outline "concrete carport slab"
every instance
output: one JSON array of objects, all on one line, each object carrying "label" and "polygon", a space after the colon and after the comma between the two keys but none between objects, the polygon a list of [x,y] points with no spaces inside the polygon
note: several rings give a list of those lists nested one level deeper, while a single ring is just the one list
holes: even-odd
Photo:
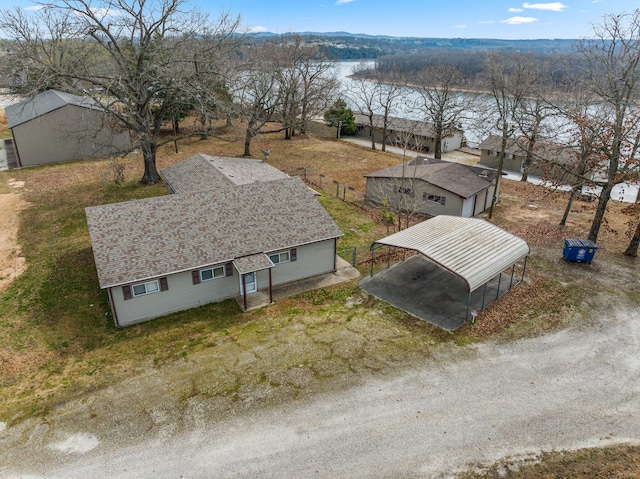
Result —
[{"label": "concrete carport slab", "polygon": [[[448,331],[455,331],[467,321],[467,312],[469,297],[467,286],[464,280],[434,263],[422,255],[417,254],[404,261],[363,279],[360,283],[360,287],[369,294],[419,318]],[[511,275],[503,274],[501,278],[494,278],[487,283],[486,289],[482,287],[472,292],[470,300],[470,309],[478,311],[482,309],[484,296],[484,307],[509,290]]]},{"label": "concrete carport slab", "polygon": [[[417,252],[418,259],[412,258],[361,282],[361,286],[365,291],[397,307],[450,331],[455,330],[479,311],[524,279],[527,257],[531,249],[524,240],[482,219],[439,215],[374,242],[371,246],[373,272],[374,252],[381,247],[387,247],[389,261],[391,248]],[[515,265],[524,259],[521,277],[514,282]],[[464,312],[460,313],[461,306]]]}]

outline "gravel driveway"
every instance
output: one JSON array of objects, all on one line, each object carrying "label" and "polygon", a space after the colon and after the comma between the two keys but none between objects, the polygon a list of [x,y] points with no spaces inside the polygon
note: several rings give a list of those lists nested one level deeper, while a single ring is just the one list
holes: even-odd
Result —
[{"label": "gravel driveway", "polygon": [[[250,413],[243,413],[212,424],[206,421],[186,430],[175,430],[165,423],[166,434],[149,433],[154,439],[135,444],[119,444],[116,434],[68,431],[52,417],[39,424],[29,423],[0,432],[5,454],[0,453],[0,476],[7,477],[87,478],[92,477],[153,478],[424,478],[445,477],[473,466],[507,457],[526,457],[541,450],[570,449],[640,440],[640,311],[620,306],[601,317],[551,335],[504,344],[490,343],[449,350],[418,369],[411,369],[392,379],[367,381],[362,385],[337,393],[325,394]],[[28,435],[29,439],[20,441],[22,452],[10,450],[15,438]]]}]

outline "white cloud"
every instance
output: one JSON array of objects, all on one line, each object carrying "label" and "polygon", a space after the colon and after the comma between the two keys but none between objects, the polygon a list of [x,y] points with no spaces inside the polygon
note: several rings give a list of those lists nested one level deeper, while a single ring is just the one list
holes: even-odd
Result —
[{"label": "white cloud", "polygon": [[269,31],[267,27],[261,26],[251,26],[253,27],[249,27],[248,30],[250,33],[254,33],[267,32]]},{"label": "white cloud", "polygon": [[463,29],[467,28],[467,25],[463,24],[458,24],[453,26],[455,27],[453,28],[459,29]]},{"label": "white cloud", "polygon": [[[119,10],[104,8],[91,8],[91,12],[95,17],[100,19],[104,19],[108,17],[118,17],[123,15],[123,12]],[[84,18],[87,15],[83,12],[79,11],[74,11],[73,13],[75,16]]]},{"label": "white cloud", "polygon": [[521,8],[510,8],[509,7],[508,12],[513,13],[523,12],[525,10]]},{"label": "white cloud", "polygon": [[534,4],[526,2],[527,3],[523,3],[522,7],[526,9],[533,9],[551,11],[557,12],[561,12],[568,7],[561,2],[543,3],[538,3]]},{"label": "white cloud", "polygon": [[512,25],[516,25],[532,23],[533,23],[539,20],[538,19],[533,17],[528,17],[514,16],[500,22],[503,23]]},{"label": "white cloud", "polygon": [[336,5],[341,5],[353,2],[354,0],[337,0],[335,4]]},{"label": "white cloud", "polygon": [[487,21],[478,21],[478,24],[492,24],[496,22],[493,20],[489,20]]},{"label": "white cloud", "polygon": [[42,5],[32,5],[34,6],[29,6],[24,8],[24,10],[29,11],[36,11],[46,8]]}]

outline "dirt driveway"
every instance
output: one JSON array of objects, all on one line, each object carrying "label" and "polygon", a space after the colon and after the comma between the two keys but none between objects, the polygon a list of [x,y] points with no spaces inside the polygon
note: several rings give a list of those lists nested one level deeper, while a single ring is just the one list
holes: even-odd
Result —
[{"label": "dirt driveway", "polygon": [[[384,379],[364,379],[361,385],[338,392],[298,400],[267,409],[250,409],[221,418],[209,415],[210,406],[203,397],[185,398],[186,405],[163,403],[161,391],[172,386],[163,375],[150,374],[67,405],[43,419],[31,420],[0,433],[0,476],[9,477],[85,478],[90,477],[153,478],[272,478],[277,477],[304,478],[424,478],[445,477],[476,464],[554,449],[571,449],[640,440],[640,310],[612,304],[593,314],[592,319],[557,333],[507,344],[491,343],[448,349],[421,366]],[[142,422],[127,401],[134,395],[144,395],[152,424]],[[106,413],[111,415],[110,427],[94,428],[91,417]],[[140,428],[145,428],[143,441],[137,440]],[[199,368],[197,358],[189,367]]]},{"label": "dirt driveway", "polygon": [[[17,243],[17,237],[19,222],[18,212],[26,207],[27,204],[18,193],[10,193],[8,194],[0,194],[0,230],[0,291],[24,270],[24,258],[20,256],[20,252]],[[24,185],[19,182],[10,181],[8,185],[17,191]]]}]

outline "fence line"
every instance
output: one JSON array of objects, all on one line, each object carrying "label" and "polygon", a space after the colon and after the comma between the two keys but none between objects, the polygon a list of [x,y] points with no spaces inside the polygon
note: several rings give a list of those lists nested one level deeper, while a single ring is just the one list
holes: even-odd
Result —
[{"label": "fence line", "polygon": [[342,184],[336,180],[312,169],[307,167],[300,167],[298,168],[282,170],[290,176],[299,176],[306,182],[328,193],[345,202],[350,203],[362,208],[367,208],[366,195],[350,186]]}]

